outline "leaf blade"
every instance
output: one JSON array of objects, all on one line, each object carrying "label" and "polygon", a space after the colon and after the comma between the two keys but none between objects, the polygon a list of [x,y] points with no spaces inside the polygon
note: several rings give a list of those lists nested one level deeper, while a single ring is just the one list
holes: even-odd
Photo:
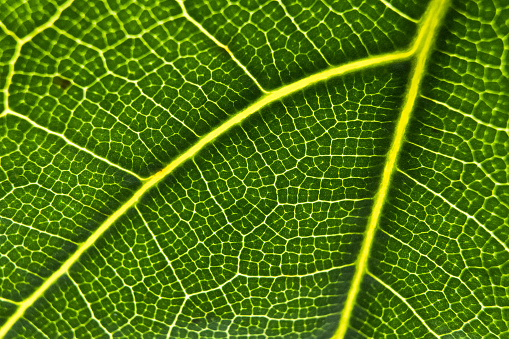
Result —
[{"label": "leaf blade", "polygon": [[[219,104],[216,87],[231,82],[217,72],[207,79],[207,67],[216,67],[218,63],[210,58],[213,54],[226,55],[230,62],[218,62],[222,71],[228,63],[237,74],[227,79],[238,79],[243,66],[241,61],[244,56],[236,46],[230,51],[228,46],[214,40],[214,34],[208,37],[213,46],[195,58],[192,52],[173,62],[171,77],[180,79],[175,84],[182,107],[168,106],[168,112],[178,112],[171,123],[163,118],[148,127],[153,128],[162,122],[164,127],[159,129],[166,137],[173,132],[166,127],[178,129],[182,125],[194,136],[181,138],[180,150],[171,154],[160,148],[162,135],[157,135],[157,131],[143,131],[149,120],[165,114],[165,96],[171,97],[175,92],[154,91],[155,71],[144,79],[141,70],[163,69],[160,63],[173,48],[169,42],[165,52],[161,53],[162,46],[150,40],[158,35],[165,37],[174,35],[163,31],[171,26],[169,22],[182,22],[183,13],[178,11],[179,3],[168,19],[156,11],[140,12],[140,21],[125,26],[125,39],[119,36],[118,43],[109,37],[103,40],[89,40],[92,36],[71,29],[72,35],[64,31],[71,23],[53,16],[54,24],[43,24],[41,29],[31,35],[22,48],[19,40],[14,54],[7,48],[2,60],[7,59],[7,85],[2,85],[6,108],[11,102],[13,110],[7,109],[0,115],[4,122],[14,121],[15,116],[27,113],[37,126],[55,136],[59,136],[85,151],[104,161],[78,178],[91,177],[94,186],[102,180],[97,169],[103,170],[106,163],[121,170],[123,168],[142,179],[145,194],[139,194],[141,204],[134,201],[124,204],[119,213],[111,215],[106,227],[100,227],[96,237],[81,245],[81,255],[73,256],[71,261],[75,263],[58,272],[62,279],[53,274],[51,284],[47,284],[40,293],[40,300],[26,308],[25,317],[15,324],[17,335],[37,331],[41,335],[58,331],[96,337],[112,333],[129,336],[134,333],[149,332],[170,336],[208,335],[212,332],[219,334],[227,331],[234,336],[247,332],[252,335],[282,335],[295,331],[308,335],[325,335],[332,332],[334,320],[343,304],[341,286],[348,285],[353,273],[351,259],[355,257],[357,249],[350,246],[359,242],[358,226],[362,224],[372,198],[373,188],[377,186],[378,175],[373,170],[380,163],[379,151],[387,146],[391,137],[390,116],[399,101],[393,91],[406,75],[406,64],[402,61],[411,59],[418,51],[418,43],[411,48],[360,60],[352,54],[355,61],[323,71],[319,66],[306,77],[299,73],[287,74],[277,80],[289,84],[264,96],[246,109],[246,104],[261,96],[253,86],[260,71],[250,65],[249,70],[254,71],[245,87],[231,83],[232,88],[239,89],[251,97],[239,104],[230,102],[235,96],[225,96]],[[468,302],[479,315],[475,298],[486,302],[480,294],[470,276],[477,265],[495,272],[496,268],[490,266],[492,253],[506,253],[504,227],[507,222],[503,215],[505,206],[499,197],[504,197],[504,149],[504,137],[507,133],[503,118],[504,107],[489,95],[503,95],[505,66],[499,42],[504,33],[500,15],[482,5],[482,15],[497,23],[492,52],[480,42],[478,49],[480,54],[473,54],[479,64],[495,68],[494,73],[486,73],[488,81],[478,71],[477,65],[471,69],[490,89],[485,93],[480,81],[472,81],[467,77],[444,80],[441,76],[450,74],[447,65],[450,59],[453,70],[456,64],[454,51],[448,60],[435,51],[429,70],[436,69],[435,59],[440,60],[442,69],[432,76],[427,73],[421,91],[426,91],[426,96],[420,97],[416,104],[417,123],[412,119],[410,129],[412,140],[405,140],[404,155],[411,154],[410,160],[400,159],[400,165],[408,170],[395,173],[396,183],[392,179],[390,192],[411,187],[411,193],[423,188],[423,210],[418,206],[421,202],[414,194],[411,198],[420,203],[410,203],[415,212],[410,213],[408,225],[411,229],[414,218],[423,220],[430,225],[438,225],[441,221],[427,201],[436,201],[441,199],[460,215],[466,215],[468,222],[465,231],[485,232],[475,242],[486,241],[489,245],[478,248],[484,261],[480,264],[470,254],[477,249],[462,249],[462,253],[468,253],[469,263],[459,279],[461,288],[467,285]],[[448,242],[441,236],[436,239],[433,235],[423,236],[423,249],[436,240],[453,259],[442,261],[441,256],[436,257],[437,247],[433,247],[432,260],[427,262],[424,255],[415,266],[405,257],[410,250],[412,258],[422,251],[416,251],[414,242],[403,246],[398,242],[407,239],[405,215],[407,211],[403,208],[395,212],[408,201],[399,195],[396,201],[389,193],[389,198],[383,201],[389,210],[381,216],[381,229],[373,237],[374,245],[371,250],[362,252],[371,254],[369,259],[364,260],[368,273],[360,286],[360,298],[350,296],[351,300],[357,300],[351,310],[342,314],[352,314],[351,321],[343,321],[350,326],[348,335],[372,335],[394,330],[400,334],[420,337],[431,334],[433,327],[437,333],[449,333],[434,312],[455,319],[450,328],[461,326],[463,320],[458,321],[457,314],[461,314],[462,319],[471,319],[473,313],[468,313],[468,307],[455,305],[457,313],[444,311],[447,298],[455,296],[455,291],[435,292],[436,286],[449,287],[443,280],[450,272],[450,266],[453,261],[461,267],[461,260],[456,258],[458,249],[454,242]],[[57,45],[64,41],[77,41],[76,53],[68,57],[86,63],[87,57],[90,61],[84,69],[91,72],[72,79],[69,75],[52,74],[52,68],[45,69],[49,59],[42,59],[38,69],[23,68],[29,61],[28,55],[38,49],[52,57],[58,50],[45,51],[48,42],[52,44],[56,33],[59,37]],[[277,2],[275,13],[284,14],[286,22],[299,34],[289,37],[288,42],[302,41],[303,35],[323,59],[331,58],[330,50],[326,50],[315,30],[305,22],[297,7]],[[50,109],[52,102],[72,106],[67,112],[77,115],[90,108],[89,102],[101,106],[101,110],[92,109],[91,119],[94,132],[88,134],[87,127],[82,127],[83,135],[65,133],[67,124],[78,131],[76,120],[67,120],[61,104],[54,112]],[[377,308],[366,317],[362,312],[373,306],[366,300],[374,300],[389,311],[393,302],[404,314],[398,321],[408,317],[408,323],[403,326],[387,320],[370,332],[365,328],[383,317]],[[2,253],[9,253],[9,259],[16,262],[21,254],[20,267],[27,265],[29,273],[38,272],[36,268],[42,257],[32,243],[24,252],[20,252],[21,247],[3,247]],[[426,112],[431,105],[433,112],[439,112],[445,107],[466,118],[456,130],[448,121],[443,128],[434,118],[428,120]],[[50,185],[48,179],[37,179],[37,170],[29,162],[20,180],[31,179],[34,185],[42,184],[41,192],[60,188],[66,180],[66,173]],[[53,229],[45,229],[39,218],[26,224],[31,234],[21,239],[33,239],[42,244],[54,235],[53,242],[58,239]],[[188,21],[176,40],[189,51],[189,46],[207,36],[207,30],[192,28]],[[472,85],[484,94],[480,104],[491,105],[497,110],[492,121],[484,125],[487,116],[482,110],[474,109],[472,114],[465,114],[475,98],[471,90]],[[418,7],[400,3],[395,0],[380,2],[392,13],[412,22]],[[438,281],[436,283],[426,274],[410,276],[407,287],[391,280],[418,266],[419,274],[434,265],[432,276]],[[428,294],[437,300],[431,307],[419,296],[413,297],[408,294],[408,286],[427,287],[433,289]],[[61,159],[61,154],[48,155],[44,147],[30,154],[30,160],[40,165],[45,157],[52,166]],[[504,283],[496,280],[504,273],[488,273],[482,270],[477,270],[483,291],[490,285],[489,279],[494,279],[491,286],[503,287]],[[79,198],[67,207],[60,198],[49,205],[56,208],[55,213],[68,214],[80,204]],[[0,204],[8,203],[12,206],[27,203],[27,194],[22,198],[17,192],[16,197],[2,198]],[[469,19],[478,14],[473,7],[463,8],[456,3],[453,10]],[[74,320],[76,310],[92,319],[90,327],[77,324]],[[481,313],[484,318],[499,311],[504,299],[499,297],[490,309]],[[98,74],[100,81],[80,94],[77,87],[93,80],[89,74]],[[9,180],[15,178],[9,162],[16,158],[3,154],[2,167],[9,168]],[[467,333],[480,333],[486,329],[470,321],[464,329]],[[32,279],[29,285],[16,285],[26,296],[39,282]],[[2,314],[12,314],[12,305],[6,298],[2,299]],[[12,23],[7,22],[0,27],[7,36],[14,36]],[[387,66],[389,73],[371,67],[374,78],[367,75],[363,67]],[[500,86],[490,82],[498,66],[501,71]],[[15,234],[13,226],[9,226],[7,236],[17,244],[19,236]],[[456,37],[440,36],[438,50]],[[402,225],[401,229],[388,227],[390,217],[396,218]],[[70,13],[79,13],[79,8],[72,6],[62,13],[62,18],[68,18]],[[438,144],[429,134],[430,130],[434,133],[446,131]],[[64,90],[55,85],[55,79],[69,79]],[[51,265],[39,265],[43,282]],[[107,15],[98,26],[104,29],[105,25],[115,24]],[[111,2],[110,12],[118,11],[126,18],[124,10]],[[7,221],[20,222],[21,213],[7,216]],[[276,289],[286,288],[286,296],[265,292]],[[370,10],[383,8],[379,3],[372,8],[363,7],[363,14],[369,16]],[[140,52],[147,46],[152,49],[153,56],[145,57]],[[335,148],[345,153],[326,155],[323,151]],[[460,247],[470,243],[470,239],[461,233]],[[392,266],[398,269],[393,271],[387,264],[395,257],[403,256]],[[212,120],[191,120],[205,112]],[[110,67],[116,75],[103,77],[102,72]],[[485,136],[472,132],[478,128],[488,128]],[[495,140],[491,156],[485,141]],[[458,191],[469,185],[477,187],[479,191],[467,188],[463,196]],[[83,18],[84,22],[103,10],[98,6],[97,11]],[[255,154],[246,164],[242,158],[243,154]],[[503,323],[499,328],[491,327],[489,331],[499,334],[503,329]],[[275,50],[284,46],[275,41],[269,45]],[[24,98],[20,94],[28,81],[30,85]],[[38,206],[49,206],[40,204],[43,200],[39,194],[34,200]],[[26,142],[20,142],[20,148],[25,152],[29,149]],[[474,207],[484,206],[482,201],[487,205],[481,212],[472,211]],[[74,302],[69,308],[61,303],[63,299]],[[71,100],[82,100],[76,111]],[[449,179],[455,184],[441,192]],[[114,61],[117,46],[123,55]],[[454,83],[459,91],[449,89],[447,82]],[[47,318],[56,320],[44,325],[39,321]],[[454,93],[453,99],[445,100],[443,94]],[[433,156],[439,159],[437,165],[429,165]],[[174,168],[161,175],[170,167],[164,167],[165,163],[174,164]],[[153,13],[158,17],[160,30],[156,28]],[[101,141],[111,141],[111,146],[97,145]],[[428,181],[431,171],[438,171],[433,180]],[[138,7],[134,5],[127,10],[137,14]],[[47,79],[38,75],[49,70],[50,75]],[[137,160],[128,160],[129,148]],[[115,100],[122,101],[125,106],[111,105]],[[475,140],[461,144],[462,137],[471,140],[474,134]],[[110,140],[104,133],[109,127],[112,132]],[[450,26],[446,30],[458,34],[454,25]],[[140,154],[149,168],[141,167]],[[92,284],[94,274],[102,285]],[[115,119],[128,128],[111,124]],[[150,269],[150,262],[157,266],[160,272]],[[35,104],[34,97],[42,98],[37,108]],[[278,228],[283,219],[289,227]],[[9,283],[5,272],[1,284]],[[232,112],[226,113],[225,107],[235,107]],[[371,152],[376,155],[369,161],[366,157]],[[379,122],[383,127],[378,130],[372,130]],[[8,148],[16,144],[7,138]],[[205,20],[202,27],[210,27],[211,23]],[[467,58],[472,58],[471,49],[467,49]],[[373,122],[368,115],[373,113],[377,117]],[[34,228],[42,232],[34,238]],[[158,295],[163,297],[159,303],[153,297]],[[175,247],[175,253],[168,245],[169,240]],[[162,154],[159,165],[153,161]],[[104,68],[93,68],[102,61]],[[457,97],[464,98],[462,104],[458,105]],[[121,312],[104,313],[115,308]],[[133,197],[128,193],[121,202]],[[142,295],[149,301],[145,308]],[[296,128],[292,135],[288,134],[288,129]],[[190,147],[197,139],[199,147]],[[494,213],[495,217],[488,217],[486,211]],[[312,303],[324,303],[313,309]],[[226,256],[221,251],[238,254]],[[132,82],[118,87],[121,81]],[[194,7],[194,16],[199,19],[198,12]],[[484,27],[485,36],[492,31]],[[19,105],[25,99],[30,105]],[[296,207],[294,212],[286,210],[292,206]],[[479,153],[479,140],[484,143]],[[117,145],[125,145],[124,150],[119,150]],[[389,257],[384,258],[384,245]],[[321,290],[322,296],[317,298],[316,292]],[[3,135],[12,135],[4,128]],[[111,286],[118,286],[118,291],[111,290]],[[417,239],[421,234],[411,231]],[[55,101],[52,96],[63,94]],[[355,18],[349,12],[344,17]],[[144,100],[136,99],[140,92]],[[365,117],[359,120],[355,112]],[[449,145],[459,145],[456,151]],[[461,219],[451,225],[461,225]],[[290,165],[298,158],[297,166]],[[189,32],[190,36],[183,36],[182,32]],[[280,60],[276,60],[277,67],[281,67]],[[172,290],[177,294],[168,294],[168,289]],[[171,81],[163,80],[164,87]],[[265,29],[261,20],[259,29]],[[122,68],[125,59],[128,68]],[[329,249],[338,246],[335,253]],[[456,23],[464,19],[455,17]],[[379,24],[387,28],[384,20]],[[275,209],[274,201],[281,205]],[[41,174],[46,175],[47,165]],[[0,171],[0,181],[5,176]],[[162,271],[170,277],[163,278]],[[191,115],[184,115],[190,108]],[[250,231],[250,225],[258,225]],[[337,281],[328,285],[325,281]],[[422,163],[416,165],[417,157]],[[230,171],[236,175],[229,178]],[[113,47],[103,54],[108,46]],[[200,93],[208,98],[204,101]],[[139,35],[145,31],[151,34]],[[295,46],[288,46],[288,52]],[[208,211],[215,211],[206,217]],[[27,256],[34,259],[27,262]],[[44,88],[50,89],[45,95]],[[452,277],[451,284],[457,283]],[[324,84],[314,84],[324,80]],[[206,166],[214,166],[212,171]],[[486,175],[485,180],[479,170]],[[461,180],[456,179],[461,172]],[[102,204],[99,199],[94,204]],[[176,221],[178,228],[171,223]],[[432,82],[436,87],[430,89]],[[359,75],[347,75],[354,72]],[[379,270],[379,265],[386,270]]]}]

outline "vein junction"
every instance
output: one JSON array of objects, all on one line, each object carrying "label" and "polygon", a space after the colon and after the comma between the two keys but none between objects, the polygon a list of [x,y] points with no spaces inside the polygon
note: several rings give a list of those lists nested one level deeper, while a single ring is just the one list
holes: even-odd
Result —
[{"label": "vein junction", "polygon": [[400,117],[397,123],[395,135],[391,146],[388,153],[379,188],[375,198],[372,211],[368,221],[368,225],[356,265],[356,269],[354,275],[341,316],[338,327],[332,339],[341,339],[345,337],[363,278],[367,271],[368,261],[375,235],[376,229],[381,217],[381,213],[389,190],[392,175],[396,167],[397,159],[403,143],[406,129],[417,98],[420,86],[426,70],[426,64],[431,53],[435,37],[448,6],[448,0],[434,0],[430,5],[421,25],[419,33],[414,43],[412,50],[412,54],[415,58],[412,72],[410,78],[409,88],[406,94]]},{"label": "vein junction", "polygon": [[368,58],[325,70],[266,94],[261,99],[229,119],[217,128],[201,138],[197,143],[170,163],[161,171],[144,180],[139,190],[101,225],[48,279],[25,300],[19,304],[17,311],[8,319],[0,329],[0,337],[4,336],[23,315],[28,308],[34,304],[61,276],[65,275],[73,264],[78,261],[82,254],[95,244],[98,239],[123,215],[131,208],[135,207],[137,203],[142,196],[183,163],[193,158],[207,145],[227,131],[264,107],[302,89],[328,79],[364,69],[403,61],[414,57],[416,58],[409,89],[397,127],[396,134],[388,156],[381,183],[359,258],[356,264],[356,271],[339,326],[334,338],[344,338],[362,278],[366,272],[367,260],[382,207],[389,187],[389,183],[404,136],[404,132],[416,99],[419,86],[423,76],[427,59],[432,46],[434,36],[447,5],[447,0],[435,0],[431,4],[427,14],[424,18],[418,36],[409,50],[399,51]]}]

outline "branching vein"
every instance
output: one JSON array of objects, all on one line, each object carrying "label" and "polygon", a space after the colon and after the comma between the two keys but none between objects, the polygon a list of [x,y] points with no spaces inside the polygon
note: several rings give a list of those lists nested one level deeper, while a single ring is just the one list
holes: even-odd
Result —
[{"label": "branching vein", "polygon": [[409,88],[403,105],[401,114],[396,126],[395,135],[388,153],[379,188],[375,198],[371,214],[369,218],[367,228],[357,262],[356,270],[352,281],[341,317],[337,331],[333,335],[332,339],[341,339],[345,338],[350,321],[363,278],[367,270],[368,260],[378,224],[381,217],[383,207],[390,188],[391,179],[396,166],[398,156],[403,144],[406,129],[417,98],[421,82],[424,76],[426,64],[430,55],[434,41],[434,38],[448,6],[448,0],[434,0],[430,5],[425,16],[418,35],[411,51],[416,54],[416,58],[410,78]]},{"label": "branching vein", "polygon": [[139,179],[141,181],[146,180],[137,174],[114,163],[113,163],[107,159],[95,154],[89,150],[74,143],[62,134],[54,132],[45,127],[38,124],[27,117],[21,114],[8,110],[5,113],[5,115],[12,115],[22,119],[30,123],[35,127],[44,131],[49,134],[55,135],[62,139],[68,144],[76,148],[93,156],[93,157],[105,162],[112,166],[132,175]]}]

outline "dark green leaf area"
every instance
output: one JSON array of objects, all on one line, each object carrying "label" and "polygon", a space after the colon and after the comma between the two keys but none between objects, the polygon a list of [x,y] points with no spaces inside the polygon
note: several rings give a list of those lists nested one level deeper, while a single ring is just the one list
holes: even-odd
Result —
[{"label": "dark green leaf area", "polygon": [[[64,336],[87,338],[103,337],[108,332],[121,337],[128,337],[141,333],[148,335],[165,335],[184,301],[184,295],[181,284],[177,279],[165,253],[160,249],[167,244],[160,241],[161,237],[156,238],[136,209],[132,209],[117,222],[114,228],[110,230],[88,251],[83,255],[65,279],[60,279],[32,310],[26,317],[39,328],[44,328],[49,321],[55,327],[47,330],[58,331]],[[88,321],[93,316],[102,319],[101,323]],[[56,316],[61,321],[55,321]]]},{"label": "dark green leaf area", "polygon": [[[401,176],[397,180],[401,183],[392,195],[399,198],[391,199],[391,205],[387,208],[381,232],[375,249],[370,270],[388,285],[399,290],[404,300],[412,300],[411,305],[417,305],[425,310],[426,322],[435,322],[437,333],[448,333],[452,330],[457,330],[468,320],[473,320],[482,310],[482,304],[503,303],[503,299],[495,300],[489,293],[495,280],[490,281],[489,269],[496,269],[501,276],[500,270],[490,254],[481,255],[481,251],[489,251],[501,252],[502,248],[486,231],[480,229],[475,220],[468,219],[460,212],[441,202],[420,186],[408,178]],[[436,225],[431,230],[429,225]],[[466,303],[469,307],[463,308]]]},{"label": "dark green leaf area", "polygon": [[[266,336],[285,336],[298,331],[314,337],[321,338],[333,329],[346,291],[338,288],[347,284],[347,279],[351,278],[352,270],[348,269],[336,269],[311,276],[301,277],[252,277],[238,276],[219,289],[191,297],[185,304],[177,323],[180,328],[172,329],[171,336],[177,338],[198,338],[201,333],[206,332],[219,336],[226,331],[234,338],[241,338],[247,335],[257,338],[262,338]],[[330,284],[333,278],[339,278],[340,284]],[[205,318],[204,321],[191,321],[198,318]],[[313,315],[311,317],[303,316],[305,314]]]},{"label": "dark green leaf area", "polygon": [[[0,324],[15,314],[15,304],[27,299],[108,217],[115,222],[33,303],[11,328],[8,338],[252,338],[331,338],[341,316],[351,316],[345,338],[505,338],[509,332],[509,49],[508,0],[453,0],[438,31],[423,31],[425,36],[435,35],[424,73],[412,71],[420,51],[402,63],[402,53],[416,36],[417,22],[430,1],[409,0],[285,1],[107,1],[57,2],[0,0],[0,280]],[[279,88],[336,66],[395,52],[396,62],[340,75],[274,101],[216,138],[148,190],[121,216],[113,215],[142,185],[130,172],[149,177],[192,146],[196,141],[261,98],[262,91]],[[405,101],[413,107],[402,141],[394,173],[385,181],[390,191],[373,210],[381,178],[387,157]],[[351,312],[344,313],[355,271],[363,268],[359,259],[368,219],[382,212],[369,253],[368,265]],[[409,74],[420,81],[417,100],[407,97]]]},{"label": "dark green leaf area", "polygon": [[[194,25],[180,16],[166,18],[162,23],[152,20],[144,23],[144,34],[135,36],[124,34],[107,44],[99,38],[110,35],[111,31],[122,32],[126,27],[116,29],[114,17],[102,18],[101,24],[96,24],[89,17],[82,17],[79,29],[66,23],[75,20],[72,9],[63,12],[53,28],[45,30],[23,45],[15,65],[16,73],[9,88],[11,108],[52,131],[64,134],[69,140],[90,151],[142,176],[153,174],[212,129],[259,97],[260,91],[237,63]],[[46,51],[48,43],[54,47]],[[157,13],[146,13],[153,16]]]},{"label": "dark green leaf area", "polygon": [[140,184],[137,179],[68,144],[59,137],[36,128],[24,120],[14,116],[3,117],[0,127],[0,222],[0,253],[11,261],[2,265],[3,271],[0,280],[1,298],[19,301],[24,299],[60,266],[76,248],[78,244],[86,240],[95,229],[127,199]]},{"label": "dark green leaf area", "polygon": [[394,294],[390,292],[376,280],[367,275],[361,286],[361,293],[352,315],[352,327],[357,329],[357,331],[349,330],[344,337],[351,338],[379,338],[392,336],[406,338],[418,338],[429,339],[436,338],[423,324],[420,320],[405,303]]},{"label": "dark green leaf area", "polygon": [[32,0],[34,1],[22,2],[4,1],[0,2],[0,20],[6,28],[15,34],[19,38],[23,38],[31,33],[36,29],[49,21],[51,17],[58,13],[58,7],[64,4],[66,0],[57,0],[53,1],[41,0]]},{"label": "dark green leaf area", "polygon": [[[111,329],[108,325],[104,327],[102,322],[97,321],[97,316],[102,318],[109,314],[108,323],[117,327],[125,323],[125,316],[129,316],[130,310],[124,307],[129,306],[133,308],[133,304],[118,306],[118,309],[112,308],[98,310],[95,303],[86,302],[83,293],[77,286],[75,281],[68,276],[64,276],[53,286],[47,292],[44,297],[38,300],[25,314],[27,321],[23,319],[14,326],[9,334],[18,338],[39,338],[40,331],[58,333],[60,337],[69,338],[109,338],[104,329]],[[121,335],[132,334],[132,325],[127,325],[123,330],[116,334]],[[160,327],[154,326],[150,329],[156,334],[161,333]],[[117,291],[116,295],[126,296],[126,291]],[[132,324],[140,324],[140,318],[131,320]],[[102,296],[95,294],[91,300],[97,300]],[[91,317],[96,319],[90,321]],[[102,305],[107,307],[111,305]]]},{"label": "dark green leaf area", "polygon": [[[325,69],[331,65],[341,64],[371,55],[392,51],[408,44],[413,39],[416,28],[415,23],[388,9],[383,2],[366,3],[361,1],[318,2],[286,1],[240,1],[232,4],[225,1],[217,1],[211,6],[207,1],[185,1],[188,12],[222,43],[228,46],[235,56],[252,74],[256,74],[261,85],[267,89],[273,89]],[[404,11],[415,11],[424,8],[426,1],[419,2],[416,7],[411,0],[400,8]]]},{"label": "dark green leaf area", "polygon": [[[3,325],[12,314],[16,311],[17,307],[15,304],[5,301],[0,301],[0,325]],[[5,266],[5,259],[0,259],[0,265]]]}]

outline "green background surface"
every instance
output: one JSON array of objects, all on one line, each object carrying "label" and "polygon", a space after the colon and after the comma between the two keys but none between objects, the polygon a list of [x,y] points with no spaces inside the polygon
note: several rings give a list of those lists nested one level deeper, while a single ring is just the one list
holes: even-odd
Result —
[{"label": "green background surface", "polygon": [[[426,8],[426,1],[186,1],[182,5],[177,1],[7,1],[0,5],[0,324],[83,244],[93,232],[140,188],[144,179],[156,173],[208,133],[261,98],[263,94],[331,67],[408,48],[418,32],[418,22]],[[14,325],[6,338],[330,338],[337,328],[389,149],[411,75],[412,61],[401,61],[317,83],[270,104],[213,141],[152,188],[109,229]],[[412,115],[388,195],[346,338],[509,338],[509,4],[506,0],[480,1],[454,0],[440,29]],[[186,16],[191,16],[208,34]]]}]

